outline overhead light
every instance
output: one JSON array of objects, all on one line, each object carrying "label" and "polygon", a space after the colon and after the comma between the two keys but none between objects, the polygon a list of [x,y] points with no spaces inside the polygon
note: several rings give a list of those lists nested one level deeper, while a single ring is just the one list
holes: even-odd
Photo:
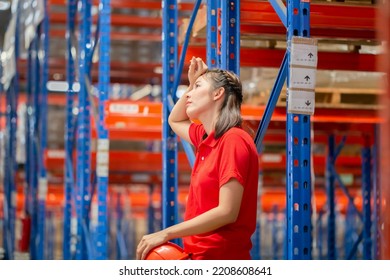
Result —
[{"label": "overhead light", "polygon": [[9,9],[11,5],[9,1],[0,1],[0,10],[7,10]]}]

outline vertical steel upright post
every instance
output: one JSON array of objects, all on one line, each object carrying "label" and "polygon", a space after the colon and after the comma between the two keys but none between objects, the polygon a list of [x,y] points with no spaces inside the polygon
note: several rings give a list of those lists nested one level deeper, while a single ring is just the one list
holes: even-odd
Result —
[{"label": "vertical steel upright post", "polygon": [[37,259],[41,260],[45,259],[45,237],[46,215],[46,200],[48,184],[47,181],[47,174],[44,155],[45,155],[47,147],[47,102],[48,94],[47,85],[48,80],[49,40],[49,24],[48,5],[47,0],[44,0],[44,18],[40,25],[41,32],[40,36],[41,50],[43,54],[40,69],[40,89],[38,99],[39,97],[39,142],[38,165],[39,172],[38,185],[38,210],[38,235],[39,239],[37,243],[38,248],[37,253]]},{"label": "vertical steel upright post", "polygon": [[29,170],[34,166],[32,154],[33,148],[33,137],[31,137],[31,131],[30,127],[32,122],[31,113],[31,102],[33,90],[33,75],[35,72],[33,68],[34,63],[33,54],[32,45],[30,45],[27,51],[27,69],[26,73],[27,79],[27,89],[26,94],[27,98],[26,103],[26,120],[25,124],[26,130],[25,138],[26,138],[25,152],[26,156],[25,171],[25,179],[26,183],[24,193],[25,191],[25,199],[26,215],[31,216],[30,242],[29,240],[31,258],[34,259],[35,253],[34,242],[33,238],[34,234],[34,222],[35,220],[33,216],[34,214],[33,192],[31,176],[35,173]]},{"label": "vertical steel upright post", "polygon": [[29,198],[29,208],[28,212],[31,217],[30,251],[31,259],[37,259],[39,248],[40,237],[38,231],[38,203],[37,199],[38,189],[38,134],[39,112],[40,111],[38,97],[40,89],[40,67],[38,57],[38,53],[39,49],[38,44],[38,35],[36,35],[29,47],[29,53],[28,51],[30,65],[28,71],[30,85],[28,93],[27,110],[27,126],[26,135],[28,146],[26,146],[27,163],[26,167],[28,192]]},{"label": "vertical steel upright post", "polygon": [[372,248],[371,225],[372,225],[371,218],[371,151],[368,140],[366,135],[365,141],[365,145],[362,149],[362,187],[363,209],[363,259],[368,260],[372,260]]},{"label": "vertical steel upright post", "polygon": [[336,260],[336,230],[335,199],[335,178],[333,170],[335,163],[336,158],[335,157],[335,139],[334,135],[329,135],[328,144],[328,151],[326,165],[326,185],[327,199],[328,217],[327,226],[328,224],[327,231],[327,258],[330,260]]},{"label": "vertical steel upright post", "polygon": [[373,176],[372,180],[373,188],[373,221],[374,225],[373,236],[373,259],[379,259],[379,253],[380,239],[379,230],[380,204],[381,193],[379,188],[380,184],[379,167],[379,153],[378,153],[380,145],[379,125],[375,123],[375,130],[373,150],[372,154],[373,158],[372,174]]},{"label": "vertical steel upright post", "polygon": [[[357,232],[356,219],[357,217],[356,212],[352,204],[352,202],[349,202],[347,206],[345,221],[344,242],[344,254],[345,258],[352,252],[355,242],[357,238],[357,235],[356,230]],[[350,258],[352,259],[356,259],[356,253],[355,255]]]},{"label": "vertical steel upright post", "polygon": [[[287,225],[287,259],[311,259],[311,239],[312,241],[311,233],[312,229],[311,222],[311,159],[310,155],[311,149],[311,140],[310,133],[311,123],[309,115],[288,113],[286,122],[287,136],[287,193],[287,207],[286,211]],[[291,41],[293,36],[309,37],[309,27],[310,3],[305,0],[287,0],[287,43]],[[287,89],[289,86],[289,75],[287,75]],[[289,62],[291,53],[288,50]],[[291,71],[289,64],[287,73]]]},{"label": "vertical steel upright post", "polygon": [[73,90],[75,82],[75,58],[72,54],[72,49],[76,47],[72,43],[72,39],[75,35],[75,25],[77,6],[77,0],[68,0],[67,5],[67,29],[66,33],[67,49],[66,58],[67,56],[66,71],[68,88],[66,96],[66,119],[64,141],[65,139],[65,161],[64,168],[65,172],[64,191],[64,205],[63,216],[64,214],[63,223],[63,259],[68,260],[72,259],[71,244],[71,231],[72,209],[72,200],[75,184],[74,185],[73,161],[74,131],[75,127],[73,110],[75,94],[74,90]]},{"label": "vertical steel upright post", "polygon": [[81,17],[79,25],[80,31],[78,59],[79,79],[80,84],[79,101],[79,112],[77,126],[77,170],[76,174],[77,184],[76,210],[77,214],[77,231],[78,241],[76,245],[76,259],[87,259],[87,237],[83,228],[88,228],[89,224],[89,207],[91,199],[90,182],[91,167],[90,144],[91,135],[90,114],[89,90],[88,86],[91,79],[90,66],[91,66],[90,55],[92,50],[91,35],[92,18],[91,13],[91,0],[81,0],[79,17]]},{"label": "vertical steel upright post", "polygon": [[98,208],[98,223],[96,231],[96,255],[97,259],[108,259],[108,249],[107,245],[108,239],[107,202],[108,186],[109,155],[108,157],[109,143],[108,132],[104,125],[104,104],[108,99],[110,79],[110,47],[111,41],[110,37],[111,23],[111,11],[110,4],[111,0],[101,0],[100,2],[99,33],[100,42],[99,57],[99,107],[98,114],[99,120],[97,120],[98,140],[97,163],[97,186]]},{"label": "vertical steel upright post", "polygon": [[174,92],[174,83],[177,66],[177,51],[178,47],[177,38],[178,31],[177,22],[178,15],[177,4],[177,0],[162,0],[162,23],[163,27],[162,34],[162,65],[163,69],[162,82],[162,149],[163,160],[162,197],[161,205],[162,211],[162,229],[177,223],[178,219],[178,203],[177,199],[178,187],[177,177],[178,173],[177,162],[178,158],[177,153],[177,137],[168,124],[169,104],[170,98],[176,103],[176,92]]},{"label": "vertical steel upright post", "polygon": [[[16,156],[16,138],[17,116],[17,108],[19,92],[19,72],[16,71],[6,92],[6,101],[7,105],[6,112],[6,121],[5,154],[4,161],[6,162],[4,176],[4,204],[3,208],[4,218],[4,225],[3,242],[5,250],[4,258],[9,260],[14,258],[16,206],[16,173],[17,169]],[[20,3],[18,3],[16,14],[15,34],[14,51],[14,56],[16,69],[17,69],[20,53],[19,49],[20,43],[19,31],[20,19]]]},{"label": "vertical steel upright post", "polygon": [[320,209],[318,216],[316,224],[317,226],[317,239],[316,237],[317,242],[318,254],[318,259],[321,260],[323,259],[323,234],[324,232],[322,220],[323,215],[323,211],[321,210]]},{"label": "vertical steel upright post", "polygon": [[228,1],[221,1],[221,68],[232,71],[238,75],[240,74],[240,8],[240,1],[236,0],[230,0]]},{"label": "vertical steel upright post", "polygon": [[218,50],[219,50],[218,41],[218,36],[220,36],[218,28],[218,16],[220,8],[220,0],[207,0],[207,37],[206,46],[207,60],[207,64],[209,68],[215,68],[220,67],[221,63],[221,59]]}]

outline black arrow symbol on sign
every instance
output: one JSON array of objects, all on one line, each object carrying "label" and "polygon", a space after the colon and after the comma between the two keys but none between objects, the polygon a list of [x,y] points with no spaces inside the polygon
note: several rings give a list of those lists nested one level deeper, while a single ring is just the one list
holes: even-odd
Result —
[{"label": "black arrow symbol on sign", "polygon": [[305,103],[308,107],[311,103],[308,99]]},{"label": "black arrow symbol on sign", "polygon": [[312,53],[309,53],[308,55],[311,59],[314,55]]},{"label": "black arrow symbol on sign", "polygon": [[310,78],[311,77],[307,76],[304,78],[306,81],[310,80]]}]

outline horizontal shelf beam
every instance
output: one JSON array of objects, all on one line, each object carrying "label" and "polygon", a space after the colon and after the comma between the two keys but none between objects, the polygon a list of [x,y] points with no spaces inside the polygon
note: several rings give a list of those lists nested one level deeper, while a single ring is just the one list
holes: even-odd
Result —
[{"label": "horizontal shelf beam", "polygon": [[[151,174],[156,173],[160,174],[162,171],[162,154],[159,152],[137,151],[111,151],[109,153],[109,168],[110,172],[137,173],[142,173]],[[260,155],[259,158],[260,171],[269,172],[283,171],[286,167],[286,156],[283,154],[274,154],[266,153]],[[361,156],[339,156],[336,166],[339,173],[347,173],[357,175],[361,173]],[[46,153],[45,160],[48,171],[61,171],[64,166],[65,155],[63,150],[48,150]],[[316,174],[323,175],[326,168],[326,157],[319,155],[313,155],[313,165]],[[178,152],[178,171],[181,172],[186,173],[192,172],[186,155],[184,152]],[[93,168],[96,164],[96,152],[92,152],[91,160]]]}]

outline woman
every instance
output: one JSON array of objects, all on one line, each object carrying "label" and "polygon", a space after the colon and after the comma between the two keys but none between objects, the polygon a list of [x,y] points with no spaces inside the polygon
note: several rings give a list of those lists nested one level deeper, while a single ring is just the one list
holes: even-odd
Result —
[{"label": "woman", "polygon": [[196,146],[196,156],[192,174],[184,222],[172,226],[155,233],[143,236],[137,248],[137,259],[144,259],[147,253],[153,248],[172,239],[183,237],[184,249],[194,259],[250,259],[251,238],[256,226],[258,171],[258,157],[256,148],[250,135],[241,128],[242,119],[240,109],[243,97],[241,83],[236,75],[228,71],[217,69],[209,70],[200,58],[192,58],[188,71],[189,87],[185,94],[177,101],[169,117],[169,123],[174,132],[181,138]]}]

